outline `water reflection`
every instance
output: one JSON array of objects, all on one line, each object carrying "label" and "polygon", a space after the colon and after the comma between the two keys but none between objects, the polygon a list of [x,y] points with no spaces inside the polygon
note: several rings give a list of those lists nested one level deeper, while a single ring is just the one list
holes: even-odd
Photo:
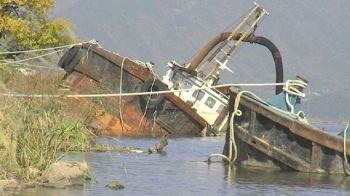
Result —
[{"label": "water reflection", "polygon": [[[167,147],[166,146],[167,155],[151,154],[131,154],[103,152],[89,152],[77,155],[71,155],[66,158],[75,160],[83,159],[89,163],[92,169],[92,173],[98,183],[88,184],[83,187],[74,187],[63,189],[47,189],[43,188],[29,189],[21,192],[20,195],[66,195],[70,196],[77,195],[177,195],[296,195],[349,195],[350,178],[340,175],[325,175],[280,171],[256,168],[231,167],[218,162],[214,162],[209,165],[205,162],[210,154],[222,152],[224,137],[214,137],[200,138],[197,137],[193,138],[171,138]],[[104,139],[100,142],[104,142],[115,145],[136,147],[145,150],[149,147],[153,147],[159,140],[159,138],[125,138],[121,137],[119,142],[112,141]],[[117,180],[122,182],[126,188],[122,190],[113,190],[105,187],[110,181]]]},{"label": "water reflection", "polygon": [[245,195],[251,193],[262,195],[272,195],[276,194],[276,190],[280,195],[328,195],[331,193],[336,193],[336,195],[346,195],[350,194],[349,190],[350,182],[350,178],[343,175],[328,175],[309,173],[286,171],[272,170],[260,168],[247,168],[227,167],[225,171],[228,188],[237,193]]}]

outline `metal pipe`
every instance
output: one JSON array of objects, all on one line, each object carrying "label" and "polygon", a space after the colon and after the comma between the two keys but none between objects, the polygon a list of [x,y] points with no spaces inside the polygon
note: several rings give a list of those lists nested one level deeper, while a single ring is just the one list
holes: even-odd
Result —
[{"label": "metal pipe", "polygon": [[[272,54],[275,63],[276,73],[276,83],[282,83],[283,81],[283,67],[282,58],[280,53],[276,46],[268,39],[264,37],[251,35],[246,37],[246,38],[241,41],[245,42],[256,43],[264,46],[268,48]],[[226,40],[231,34],[231,32],[225,32],[218,35],[211,40],[200,52],[195,59],[191,62],[189,67],[187,68],[190,70],[194,72],[199,65],[209,53],[212,50],[220,43]],[[276,94],[278,94],[282,92],[283,91],[282,86],[276,86]],[[241,38],[242,34],[237,34],[232,37],[233,40],[238,40]],[[211,60],[211,57],[207,58]],[[215,52],[212,54],[215,55]]]}]

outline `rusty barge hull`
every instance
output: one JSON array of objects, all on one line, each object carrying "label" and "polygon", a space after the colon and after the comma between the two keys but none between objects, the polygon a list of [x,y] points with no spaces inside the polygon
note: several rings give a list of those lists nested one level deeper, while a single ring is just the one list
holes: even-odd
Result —
[{"label": "rusty barge hull", "polygon": [[[130,133],[152,133],[157,134],[166,131],[174,134],[189,135],[194,135],[200,133],[206,125],[205,120],[200,116],[188,105],[172,93],[167,93],[162,101],[156,107],[148,105],[140,96],[131,96],[100,98],[100,100],[87,100],[101,106],[101,100],[103,99],[102,108],[104,115],[100,116],[94,126],[105,134]],[[64,78],[65,83],[70,85],[71,89],[76,92],[82,94],[129,93],[141,92],[142,84],[149,80],[153,80],[154,76],[149,69],[142,67],[139,63],[115,53],[106,50],[98,46],[87,43],[88,44],[77,45],[71,48],[60,60],[59,65],[66,70],[66,74]],[[123,85],[120,90],[120,83]]]},{"label": "rusty barge hull", "polygon": [[[117,96],[91,100],[97,105],[101,106],[106,114],[101,116],[95,128],[105,130],[109,133],[117,132],[146,133],[160,133],[164,131],[176,134],[191,135],[203,132],[218,133],[226,130],[228,111],[228,87],[216,88],[222,71],[232,71],[227,64],[236,48],[243,42],[255,43],[266,47],[271,52],[276,68],[276,83],[283,82],[283,72],[282,59],[276,46],[268,39],[253,35],[257,27],[268,12],[254,2],[254,6],[232,31],[221,33],[215,37],[205,46],[191,63],[181,65],[174,61],[166,63],[169,69],[162,79],[156,75],[151,64],[135,61],[104,49],[99,44],[92,42],[74,46],[63,56],[58,64],[67,71],[63,81],[68,81],[73,90],[81,94],[132,93],[169,90],[175,93],[151,95],[135,95],[123,97]],[[278,86],[276,90],[276,94],[283,90]]]},{"label": "rusty barge hull", "polygon": [[[339,137],[331,135],[320,129],[314,126],[303,123],[270,107],[265,103],[257,100],[248,96],[241,96],[239,108],[242,112],[242,116],[235,117],[234,124],[234,136],[237,147],[237,158],[235,163],[239,165],[291,170],[303,172],[323,173],[334,174],[349,174],[350,171],[344,158],[344,140]],[[230,99],[230,113],[232,115],[235,99],[238,93],[237,89],[231,88]],[[223,154],[229,157],[229,135],[227,130],[226,141]],[[350,154],[350,142],[346,141],[345,147],[346,153],[346,159],[348,159]]]}]

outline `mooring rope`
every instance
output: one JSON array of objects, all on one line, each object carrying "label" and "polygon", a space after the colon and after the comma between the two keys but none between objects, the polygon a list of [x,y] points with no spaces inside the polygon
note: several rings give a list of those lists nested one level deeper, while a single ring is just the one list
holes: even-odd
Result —
[{"label": "mooring rope", "polygon": [[306,124],[310,124],[309,123],[304,112],[301,110],[297,113],[295,113],[294,106],[292,103],[290,103],[289,95],[300,97],[304,98],[306,95],[300,90],[296,87],[301,87],[303,90],[307,85],[307,83],[303,81],[299,80],[287,80],[285,87],[283,87],[283,89],[286,93],[285,98],[286,102],[289,107],[291,111],[285,111],[273,106],[272,107],[280,112],[281,112],[293,117]]},{"label": "mooring rope", "polygon": [[[39,65],[35,65],[33,64],[16,62],[16,64],[19,64],[17,65],[12,65],[10,66],[15,66],[13,67],[23,65],[30,67],[40,68],[47,69],[51,69],[59,71],[64,71],[64,69],[57,67],[51,67]],[[5,64],[8,62],[12,62],[10,61],[5,61],[4,65]]]},{"label": "mooring rope", "polygon": [[[87,42],[81,42],[79,43],[62,46],[48,48],[31,50],[21,51],[4,52],[0,52],[0,55],[12,54],[25,53],[38,52],[42,51],[55,50],[55,51],[41,55],[35,56],[31,58],[24,59],[15,61],[1,60],[0,61],[0,65],[4,65],[19,64],[24,64],[20,62],[23,62],[28,61],[51,55],[63,51],[67,48],[73,47],[73,46],[77,45],[81,45],[87,43],[91,43],[89,44],[100,46],[98,42],[95,40],[91,40]],[[28,65],[26,64],[25,64],[23,65]]]},{"label": "mooring rope", "polygon": [[245,87],[260,86],[270,86],[283,85],[286,83],[272,83],[244,84],[236,83],[238,84],[231,83],[233,84],[227,84],[211,86],[203,87],[196,87],[189,89],[168,90],[161,91],[147,92],[122,93],[108,94],[78,94],[58,95],[46,95],[34,94],[28,95],[24,94],[8,93],[4,93],[0,94],[0,96],[24,97],[38,98],[49,97],[70,97],[77,98],[82,97],[86,98],[103,97],[115,97],[122,96],[143,95],[147,95],[162,94],[179,92],[188,91],[194,91],[199,90],[212,89],[226,87],[241,86],[239,87],[247,86]]},{"label": "mooring rope", "polygon": [[41,51],[54,50],[59,49],[72,47],[72,46],[86,43],[90,43],[91,41],[87,42],[82,42],[74,44],[67,45],[55,47],[40,49],[29,50],[21,51],[4,52],[0,52],[0,55],[12,54],[25,53],[37,52]]},{"label": "mooring rope", "polygon": [[[150,88],[151,92],[153,91],[153,87],[156,80],[157,78],[160,82],[161,80],[161,79],[154,70],[153,65],[150,63],[142,63],[142,65],[144,65],[150,72],[153,76],[153,80]],[[148,95],[150,95],[146,103],[145,110],[140,120],[138,130],[141,126],[141,124],[147,112],[148,107],[150,106],[151,94]],[[155,106],[156,108],[153,114],[153,121],[151,130],[152,134],[153,134],[156,121],[157,110],[157,106]],[[141,63],[136,61],[133,61],[136,63],[140,65]],[[155,93],[158,94],[160,93]],[[158,90],[157,92],[159,92]]]},{"label": "mooring rope", "polygon": [[[220,154],[211,154],[208,158],[208,163],[212,162],[211,161],[211,157],[215,156],[219,156],[222,157],[226,159],[230,165],[234,163],[236,161],[237,157],[237,148],[236,143],[234,137],[234,117],[236,116],[240,116],[242,115],[242,111],[238,109],[240,103],[241,97],[244,94],[248,94],[250,95],[257,100],[261,102],[265,102],[261,99],[255,94],[249,91],[241,91],[236,95],[234,107],[229,123],[230,130],[229,135],[229,153],[228,158],[226,155]],[[286,82],[286,86],[282,89],[286,92],[286,98],[287,104],[289,99],[288,95],[289,93],[295,96],[305,97],[305,93],[302,92],[297,88],[294,86],[299,86],[303,88],[305,88],[307,84],[305,82],[298,80],[289,80]],[[304,113],[301,111],[296,114],[294,114],[294,107],[293,105],[289,103],[291,108],[293,112],[287,112],[271,105],[268,105],[279,111],[290,115],[299,117],[299,114]],[[234,153],[234,157],[232,159],[232,152]],[[307,120],[302,121],[307,123]],[[305,116],[304,114],[304,119],[306,119]],[[296,119],[300,120],[299,118]],[[302,118],[301,121],[303,120]]]},{"label": "mooring rope", "polygon": [[[156,80],[156,78],[154,77],[152,82],[150,90],[151,90],[151,91],[147,93],[148,92],[144,92],[146,93],[147,96],[147,94],[150,95],[146,103],[145,109],[143,114],[140,120],[138,129],[140,129],[142,122],[147,112],[147,110],[150,104],[149,105],[151,98],[151,94],[149,93],[156,94],[152,92],[154,84]],[[158,90],[157,92],[159,92]]]},{"label": "mooring rope", "polygon": [[161,81],[161,79],[158,75],[154,70],[153,65],[150,63],[146,63],[143,65],[145,65],[154,77],[155,78]]},{"label": "mooring rope", "polygon": [[303,111],[300,111],[296,114],[295,113],[294,109],[294,105],[290,103],[289,97],[288,94],[304,98],[307,95],[297,88],[300,87],[303,89],[307,86],[307,83],[303,81],[299,80],[287,80],[285,87],[283,89],[286,93],[286,102],[290,108],[291,109],[291,113],[296,115],[297,117],[301,117],[300,118],[299,120],[304,122],[307,123],[309,123],[308,122]]},{"label": "mooring rope", "polygon": [[350,174],[350,173],[348,173],[347,169],[350,169],[350,167],[348,163],[346,148],[346,144],[347,140],[346,138],[348,129],[350,128],[350,122],[348,122],[346,127],[343,132],[344,133],[343,142],[343,152],[345,163],[347,168],[344,168],[344,171],[347,176],[349,176]]},{"label": "mooring rope", "polygon": [[59,50],[45,54],[36,56],[31,58],[24,59],[16,61],[12,61],[0,60],[0,62],[3,62],[1,63],[0,64],[0,65],[7,64],[15,64],[21,62],[29,61],[30,60],[37,59],[42,57],[51,55],[62,51],[66,49],[61,49]]},{"label": "mooring rope", "polygon": [[[211,154],[208,158],[208,163],[210,163],[212,157],[217,156],[225,158],[231,166],[235,161],[236,161],[238,152],[237,151],[237,147],[234,136],[234,117],[236,116],[240,116],[242,115],[242,111],[238,109],[240,102],[241,96],[244,94],[249,94],[251,95],[258,100],[263,102],[263,100],[253,93],[249,91],[242,91],[238,93],[235,99],[234,109],[233,110],[229,123],[229,129],[230,127],[229,134],[229,149],[228,147],[229,152],[228,156],[227,156],[223,154]],[[234,152],[234,156],[232,159],[232,152]]]},{"label": "mooring rope", "polygon": [[157,113],[157,109],[158,109],[156,104],[155,108],[156,108],[153,114],[153,121],[151,131],[153,136],[154,133],[154,129],[156,124]]},{"label": "mooring rope", "polygon": [[[119,93],[122,94],[122,90],[123,78],[123,74],[124,62],[126,58],[127,57],[124,57],[121,64],[120,79]],[[119,111],[120,119],[122,127],[122,129],[126,129],[124,125],[124,123],[122,113],[122,109],[123,105],[121,103],[122,97],[119,97]]]}]

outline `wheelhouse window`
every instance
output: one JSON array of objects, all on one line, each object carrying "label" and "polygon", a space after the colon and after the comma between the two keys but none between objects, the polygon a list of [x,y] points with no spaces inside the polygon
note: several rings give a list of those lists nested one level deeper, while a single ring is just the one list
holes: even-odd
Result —
[{"label": "wheelhouse window", "polygon": [[192,88],[192,86],[186,79],[183,83],[183,87],[184,89],[188,89]]},{"label": "wheelhouse window", "polygon": [[204,94],[205,93],[199,90],[197,90],[193,92],[192,97],[193,97],[197,100],[199,101],[203,98]]},{"label": "wheelhouse window", "polygon": [[213,106],[214,106],[216,102],[212,97],[208,97],[208,98],[205,103],[205,106],[206,104],[209,108],[213,108]]}]

